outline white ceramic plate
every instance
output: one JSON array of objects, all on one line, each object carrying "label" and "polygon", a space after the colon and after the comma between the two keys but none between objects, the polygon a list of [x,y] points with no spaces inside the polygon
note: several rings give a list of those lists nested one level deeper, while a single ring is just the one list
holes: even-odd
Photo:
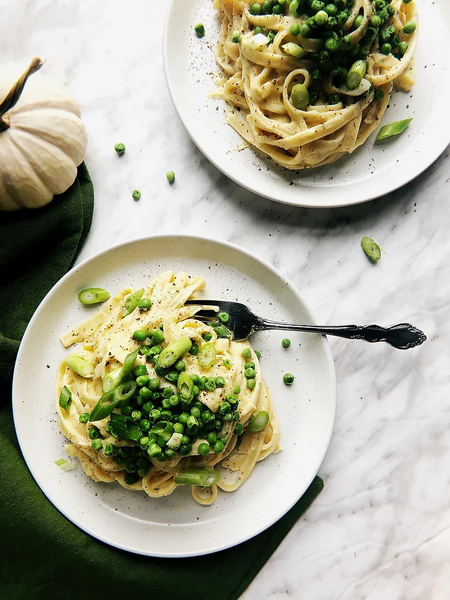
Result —
[{"label": "white ceramic plate", "polygon": [[[308,207],[336,207],[362,203],[396,190],[424,171],[444,150],[450,142],[450,120],[448,116],[448,100],[450,96],[450,2],[446,0],[417,0],[420,17],[420,33],[416,59],[417,82],[410,93],[396,92],[383,119],[383,124],[410,117],[414,119],[405,133],[382,144],[375,144],[376,131],[361,148],[331,165],[317,169],[293,172],[282,169],[252,150],[236,151],[243,140],[225,121],[226,103],[207,97],[215,88],[211,73],[217,71],[213,51],[217,39],[218,25],[212,0],[172,0],[169,6],[165,30],[164,57],[167,82],[172,99],[181,120],[195,144],[214,165],[235,182],[255,193],[286,204]],[[196,37],[192,26],[199,22],[205,23],[206,35],[201,40]]]},{"label": "white ceramic plate", "polygon": [[[287,350],[281,347],[282,332],[259,334],[252,339],[254,347],[261,350],[263,374],[272,390],[276,412],[281,424],[283,451],[259,463],[246,483],[236,493],[222,493],[211,507],[202,507],[193,500],[189,490],[181,487],[165,499],[151,499],[144,493],[131,492],[116,484],[98,484],[89,479],[81,469],[64,473],[53,462],[66,456],[54,406],[54,389],[57,366],[69,352],[59,342],[60,335],[92,314],[92,308],[81,307],[76,294],[85,287],[100,286],[114,293],[128,285],[143,287],[156,275],[168,269],[204,275],[207,281],[206,297],[236,299],[249,304],[262,315],[282,320],[313,323],[311,314],[297,290],[276,270],[256,257],[233,245],[195,237],[163,236],[137,240],[112,248],[85,261],[68,273],[46,296],[28,326],[19,350],[13,382],[13,406],[15,426],[23,456],[35,480],[49,499],[67,518],[91,535],[111,545],[140,554],[165,557],[193,556],[221,550],[244,541],[261,532],[282,517],[304,493],[316,474],[329,444],[335,418],[335,371],[327,340],[317,335],[291,334],[292,346]],[[290,387],[283,385],[282,376],[288,371],[296,375],[296,382]]]}]

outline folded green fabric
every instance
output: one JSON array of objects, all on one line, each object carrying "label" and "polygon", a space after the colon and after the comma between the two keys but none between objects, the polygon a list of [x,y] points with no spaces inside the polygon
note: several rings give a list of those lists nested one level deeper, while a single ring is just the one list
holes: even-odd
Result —
[{"label": "folded green fabric", "polygon": [[150,558],[136,555],[108,546],[86,534],[70,522],[48,501],[32,478],[22,458],[13,426],[11,407],[11,380],[16,353],[28,321],[47,292],[71,267],[85,240],[91,224],[93,205],[93,188],[86,167],[82,164],[75,183],[70,189],[47,206],[36,210],[0,215],[0,357],[0,448],[2,481],[0,487],[0,598],[11,600],[68,600],[130,597],[191,600],[208,597],[218,600],[237,600],[291,528],[323,488],[323,481],[317,476],[302,498],[282,519],[259,535],[235,548],[202,557],[179,559]]}]

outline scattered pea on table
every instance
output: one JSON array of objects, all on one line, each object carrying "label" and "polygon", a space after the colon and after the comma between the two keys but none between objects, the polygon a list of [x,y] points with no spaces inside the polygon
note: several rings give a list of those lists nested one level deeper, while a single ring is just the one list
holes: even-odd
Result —
[{"label": "scattered pea on table", "polygon": [[289,386],[293,384],[295,377],[291,373],[287,373],[283,376],[283,380],[284,384]]},{"label": "scattered pea on table", "polygon": [[194,26],[195,34],[196,32],[197,37],[202,38],[205,34],[205,29],[203,24],[201,23],[199,23]]},{"label": "scattered pea on table", "polygon": [[136,201],[140,200],[141,198],[141,192],[138,190],[133,190],[132,194],[132,198]]},{"label": "scattered pea on table", "polygon": [[175,181],[175,173],[172,171],[168,171],[166,174],[167,181],[171,184],[173,184]]},{"label": "scattered pea on table", "polygon": [[125,153],[126,147],[123,143],[119,143],[115,145],[114,148],[118,156],[121,157]]}]

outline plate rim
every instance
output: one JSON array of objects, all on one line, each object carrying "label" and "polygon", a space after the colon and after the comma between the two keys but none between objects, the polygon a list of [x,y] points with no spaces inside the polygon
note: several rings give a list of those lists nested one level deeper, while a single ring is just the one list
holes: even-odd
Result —
[{"label": "plate rim", "polygon": [[143,242],[174,239],[179,242],[184,239],[200,243],[204,242],[226,247],[243,254],[267,268],[283,283],[288,284],[293,293],[309,314],[313,322],[316,322],[314,313],[297,287],[276,268],[263,258],[235,243],[213,237],[185,234],[170,233],[150,236],[145,235],[132,238],[107,247],[89,256],[73,267],[59,280],[52,287],[39,304],[28,324],[22,337],[15,362],[12,385],[12,413],[15,432],[22,457],[34,481],[49,502],[66,518],[73,524],[92,537],[103,542],[112,547],[127,551],[134,554],[162,558],[183,558],[209,555],[236,546],[255,537],[279,521],[300,499],[309,487],[323,462],[330,445],[335,426],[337,407],[337,382],[335,365],[330,346],[326,336],[321,336],[321,343],[324,353],[329,380],[329,394],[330,408],[329,429],[326,433],[326,443],[317,458],[317,467],[307,486],[300,496],[296,496],[286,509],[280,511],[261,527],[257,527],[251,535],[245,535],[230,543],[218,544],[209,549],[185,553],[148,551],[143,548],[136,548],[108,537],[96,531],[94,527],[82,523],[82,519],[75,515],[75,519],[56,498],[52,497],[51,490],[47,489],[45,482],[37,479],[33,468],[30,464],[22,444],[20,431],[18,425],[20,421],[18,402],[19,391],[21,363],[20,358],[29,332],[33,329],[34,323],[38,321],[40,314],[49,298],[72,277],[87,265],[98,259],[122,248]]},{"label": "plate rim", "polygon": [[[270,191],[263,191],[263,184],[257,188],[246,185],[245,181],[234,175],[231,169],[221,166],[220,162],[213,157],[204,149],[204,145],[195,134],[194,129],[186,120],[175,98],[168,67],[169,61],[169,42],[171,14],[177,4],[177,0],[170,0],[165,17],[163,37],[163,65],[166,84],[172,103],[177,115],[192,141],[206,159],[224,175],[242,188],[258,196],[281,204],[303,208],[328,209],[356,206],[372,201],[394,192],[409,184],[434,164],[450,145],[450,130],[439,138],[440,144],[433,144],[434,151],[427,153],[421,162],[419,168],[410,174],[409,170],[401,182],[397,182],[393,187],[386,185],[376,192],[371,192],[372,186],[368,185],[364,186],[367,191],[362,198],[354,198],[348,201],[338,202],[330,202],[329,198],[333,194],[326,188],[337,189],[333,186],[325,186],[318,188],[304,184],[305,188],[315,191],[317,195],[326,194],[326,199],[319,203],[307,199],[302,201],[302,189],[298,188],[299,201],[295,201]],[[448,8],[439,6],[438,10],[445,12]],[[345,189],[347,185],[343,183],[338,189]],[[421,2],[422,11],[426,6]],[[384,179],[390,180],[385,174]],[[286,180],[286,185],[290,184]],[[200,2],[205,0],[196,0]]]}]

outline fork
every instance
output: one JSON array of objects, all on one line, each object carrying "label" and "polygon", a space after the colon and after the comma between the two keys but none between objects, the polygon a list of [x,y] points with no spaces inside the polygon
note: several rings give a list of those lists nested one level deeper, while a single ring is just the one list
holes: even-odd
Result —
[{"label": "fork", "polygon": [[206,322],[211,321],[217,321],[218,313],[226,313],[229,317],[225,325],[232,333],[235,341],[245,340],[253,333],[266,330],[288,330],[336,336],[349,339],[361,339],[372,343],[383,341],[398,349],[409,349],[420,345],[427,340],[425,333],[408,323],[400,323],[386,328],[375,324],[363,326],[356,325],[336,326],[324,326],[292,324],[274,321],[262,318],[253,313],[246,305],[238,302],[196,299],[198,300],[187,300],[184,304],[204,306],[211,306],[211,309],[202,309],[195,314],[195,318]]}]

